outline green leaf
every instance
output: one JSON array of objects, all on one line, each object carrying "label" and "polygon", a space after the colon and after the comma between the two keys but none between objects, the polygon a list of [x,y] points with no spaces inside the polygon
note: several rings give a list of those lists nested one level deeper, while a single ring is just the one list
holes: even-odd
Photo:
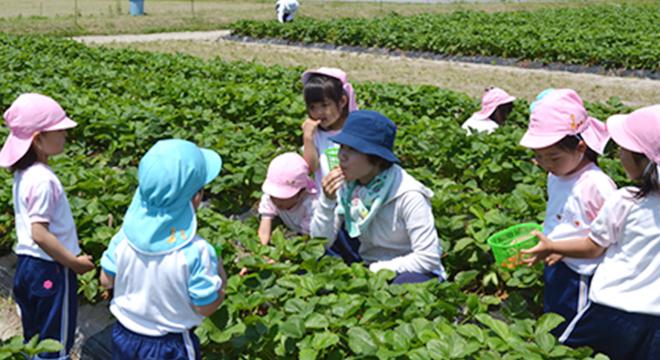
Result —
[{"label": "green leaf", "polygon": [[294,338],[301,338],[304,334],[305,328],[303,320],[300,316],[291,316],[284,322],[279,327],[282,334]]},{"label": "green leaf", "polygon": [[563,317],[557,314],[551,313],[545,313],[537,320],[535,331],[535,335],[539,335],[541,334],[550,332],[551,330],[555,328],[564,321]]},{"label": "green leaf", "polygon": [[318,333],[314,334],[314,336],[311,342],[312,347],[317,350],[322,350],[326,348],[330,347],[338,343],[340,339],[336,334],[332,333],[325,331],[327,332]]},{"label": "green leaf", "polygon": [[323,329],[328,327],[329,323],[327,319],[324,315],[317,313],[313,313],[309,315],[309,316],[305,321],[305,327],[309,329]]},{"label": "green leaf", "polygon": [[57,341],[50,339],[45,339],[40,342],[36,348],[36,352],[38,353],[47,352],[57,352],[63,349],[63,345]]},{"label": "green leaf", "polygon": [[368,331],[361,327],[354,327],[347,331],[348,340],[348,344],[351,350],[357,354],[364,355],[372,355],[378,350],[378,346],[371,335]]}]

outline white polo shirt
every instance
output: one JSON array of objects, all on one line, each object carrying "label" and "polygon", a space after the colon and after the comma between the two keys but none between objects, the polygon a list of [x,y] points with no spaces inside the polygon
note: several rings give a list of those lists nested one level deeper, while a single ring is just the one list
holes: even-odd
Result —
[{"label": "white polo shirt", "polygon": [[14,250],[17,255],[27,255],[50,261],[54,261],[32,239],[31,224],[39,222],[48,223],[48,229],[69,252],[76,257],[80,252],[77,234],[69,203],[61,183],[51,168],[39,161],[24,170],[19,170],[14,173],[13,192],[13,198],[16,230],[18,240]]},{"label": "white polo shirt", "polygon": [[[597,216],[606,199],[616,192],[616,185],[596,164],[590,163],[576,173],[562,178],[549,173],[548,180],[548,201],[544,223],[544,234],[554,241],[567,240],[586,237],[590,231],[590,226]],[[574,271],[582,275],[592,275],[602,258],[592,259],[581,259],[565,257],[563,260],[566,265]]]},{"label": "white polo shirt", "polygon": [[607,248],[604,258],[594,275],[591,283],[590,298],[593,302],[612,307],[625,311],[660,316],[660,193],[650,194],[641,199],[634,199],[634,188],[622,188],[608,199],[591,228],[590,238],[599,245]]}]

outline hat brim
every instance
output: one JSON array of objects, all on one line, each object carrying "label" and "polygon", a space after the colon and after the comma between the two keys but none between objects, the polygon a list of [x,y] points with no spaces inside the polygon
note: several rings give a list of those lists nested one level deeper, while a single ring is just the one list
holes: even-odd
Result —
[{"label": "hat brim", "polygon": [[149,209],[142,199],[138,188],[124,218],[122,230],[132,247],[142,253],[154,255],[164,254],[182,247],[191,241],[196,233],[197,223],[191,201],[180,207],[157,209]]},{"label": "hat brim", "polygon": [[497,108],[498,107],[502,105],[514,102],[516,98],[512,96],[508,96],[494,104],[479,111],[474,113],[476,115],[483,118],[488,118],[494,113]]},{"label": "hat brim", "polygon": [[223,163],[222,159],[219,154],[212,150],[203,148],[199,148],[204,157],[206,166],[206,174],[205,185],[208,184],[216,178],[219,174],[222,169]]},{"label": "hat brim", "polygon": [[16,136],[12,133],[10,133],[7,138],[0,152],[0,166],[6,168],[10,167],[20,160],[28,151],[32,142],[32,137],[25,138],[20,138]]},{"label": "hat brim", "polygon": [[548,147],[553,145],[560,141],[565,135],[554,135],[556,134],[543,136],[534,134],[530,134],[529,132],[526,132],[523,137],[520,141],[519,144],[527,148],[532,149],[540,149]]},{"label": "hat brim", "polygon": [[362,153],[377,156],[387,161],[394,163],[400,163],[399,159],[394,154],[390,149],[379,145],[372,144],[343,131],[338,134],[330,137],[330,140],[339,144],[348,146]]},{"label": "hat brim", "polygon": [[305,187],[298,188],[300,187],[282,185],[284,184],[276,184],[266,179],[262,187],[262,191],[272,197],[283,199],[288,199],[293,197]]},{"label": "hat brim", "polygon": [[41,132],[54,131],[63,130],[72,128],[77,126],[77,123],[67,117],[64,117],[63,119],[52,125],[40,131],[43,131]]},{"label": "hat brim", "polygon": [[606,125],[609,133],[614,142],[616,142],[619,146],[631,151],[639,153],[643,153],[643,150],[637,143],[633,138],[627,131],[624,125],[628,118],[628,115],[613,115],[607,119]]}]

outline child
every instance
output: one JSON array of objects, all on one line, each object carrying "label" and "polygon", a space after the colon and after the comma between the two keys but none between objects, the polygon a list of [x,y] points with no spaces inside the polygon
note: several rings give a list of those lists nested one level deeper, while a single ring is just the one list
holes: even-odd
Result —
[{"label": "child", "polygon": [[639,187],[622,188],[609,198],[593,223],[589,236],[569,241],[554,242],[541,234],[537,234],[541,240],[537,246],[525,252],[534,256],[527,260],[531,263],[546,259],[553,254],[578,258],[595,258],[605,254],[604,258],[594,274],[589,295],[590,302],[570,324],[560,341],[571,346],[591,346],[595,351],[605,353],[612,359],[660,359],[660,291],[658,279],[660,272],[660,185],[659,181],[660,165],[660,104],[636,110],[628,116],[612,116],[606,123],[614,141],[621,147],[621,162],[629,178],[638,181]]},{"label": "child", "polygon": [[490,87],[485,89],[481,104],[481,110],[475,113],[467,120],[461,126],[470,136],[473,131],[491,133],[495,131],[499,126],[503,125],[506,119],[513,109],[513,101],[517,99],[501,89],[494,87]]},{"label": "child", "polygon": [[176,139],[160,140],[141,159],[138,170],[138,188],[126,214],[122,228],[112,239],[101,260],[101,283],[105,288],[115,288],[110,310],[118,321],[113,328],[113,359],[200,359],[199,341],[192,330],[215,311],[223,300],[226,281],[222,264],[213,247],[198,235],[195,211],[201,202],[205,185],[209,183],[219,174],[222,164],[220,156],[211,150],[199,148],[191,142]]},{"label": "child", "polygon": [[[536,160],[541,167],[548,171],[548,201],[544,223],[544,233],[553,240],[560,241],[587,235],[592,224],[605,200],[616,191],[616,185],[596,164],[598,154],[602,154],[609,137],[604,124],[588,116],[581,99],[575,91],[568,89],[557,89],[545,93],[532,106],[529,128],[520,142],[523,146],[534,150]],[[558,313],[567,320],[552,331],[558,337],[577,313],[586,305],[590,278],[601,259],[585,259],[565,258],[554,265],[546,266],[544,270],[544,311]]]},{"label": "child", "polygon": [[316,188],[321,189],[322,178],[334,167],[338,164],[337,157],[338,145],[331,141],[330,137],[340,132],[350,112],[357,110],[354,92],[351,84],[347,82],[347,75],[340,69],[323,67],[318,69],[305,72],[302,76],[302,81],[304,85],[304,97],[309,118],[302,124],[303,134],[303,156],[315,178]]},{"label": "child", "polygon": [[275,157],[269,165],[266,179],[262,187],[263,194],[259,206],[259,213],[261,217],[259,229],[259,237],[262,244],[267,245],[270,241],[273,219],[278,216],[289,229],[299,234],[309,234],[309,226],[317,194],[313,180],[309,176],[309,169],[307,164],[299,154],[289,152]]},{"label": "child", "polygon": [[295,13],[299,9],[299,4],[297,0],[278,0],[275,7],[277,19],[281,23],[293,21]]},{"label": "child", "polygon": [[13,198],[18,242],[15,248],[18,259],[13,284],[13,294],[20,310],[24,339],[28,342],[34,335],[39,334],[39,339],[55,339],[65,346],[59,353],[41,353],[39,357],[66,359],[73,345],[77,318],[77,274],[82,274],[94,269],[91,256],[80,254],[77,233],[67,198],[62,185],[48,164],[49,157],[63,152],[66,139],[66,129],[75,127],[76,123],[67,117],[61,106],[50,97],[33,93],[21,94],[5,113],[4,118],[10,129],[10,133],[0,153],[0,166],[11,169],[14,175],[13,188]]}]

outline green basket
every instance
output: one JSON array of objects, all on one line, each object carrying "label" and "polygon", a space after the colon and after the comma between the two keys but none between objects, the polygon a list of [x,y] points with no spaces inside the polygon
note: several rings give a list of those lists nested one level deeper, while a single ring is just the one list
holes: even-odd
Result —
[{"label": "green basket", "polygon": [[498,232],[494,234],[487,239],[487,243],[491,248],[495,257],[496,263],[501,267],[512,270],[523,264],[520,250],[531,248],[538,243],[538,238],[530,234],[534,230],[543,231],[543,226],[533,223],[525,223],[512,226],[504,230]]}]

